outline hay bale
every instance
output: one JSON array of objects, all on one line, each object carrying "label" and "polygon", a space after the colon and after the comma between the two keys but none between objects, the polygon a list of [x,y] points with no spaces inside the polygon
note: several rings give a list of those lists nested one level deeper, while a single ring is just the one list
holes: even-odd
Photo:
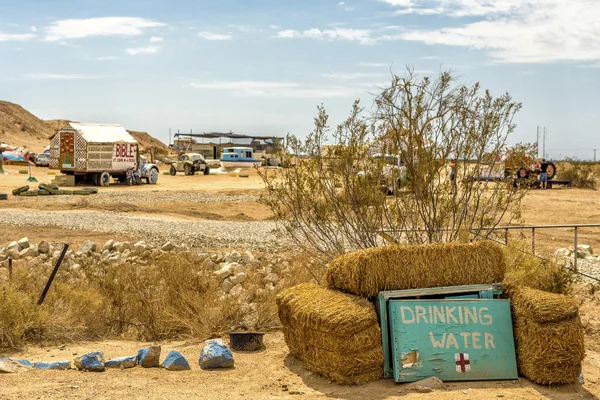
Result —
[{"label": "hay bale", "polygon": [[381,378],[383,374],[383,351],[381,343],[381,333],[373,304],[364,299],[332,290],[313,284],[302,284],[279,293],[277,300],[279,314],[283,327],[285,339],[291,354],[303,361],[308,369],[341,384],[361,384]]},{"label": "hay bale", "polygon": [[513,319],[513,325],[517,356],[517,364],[520,373],[531,381],[541,384],[557,384],[574,383],[579,376],[582,366],[582,361],[585,355],[584,338],[584,331],[579,317],[577,303],[573,300],[565,296],[524,287],[515,287],[509,289]]},{"label": "hay bale", "polygon": [[477,284],[490,284],[502,281],[506,268],[506,263],[503,250],[500,246],[490,241],[479,241],[471,244],[455,243],[439,243],[424,245],[415,245],[387,246],[357,251],[337,257],[329,265],[327,271],[327,284],[329,288],[337,289],[363,297],[375,297],[380,291]]},{"label": "hay bale", "polygon": [[572,319],[578,315],[578,306],[575,300],[563,295],[546,292],[539,290],[526,287],[517,287],[509,290],[508,293],[515,312],[522,314],[536,322],[541,323],[553,322]]},{"label": "hay bale", "polygon": [[544,323],[538,323],[524,315],[516,314],[514,318],[514,329],[516,344],[518,369],[521,374],[533,382],[546,385],[572,383],[576,382],[582,369],[582,361],[585,355],[584,342],[584,331],[579,317],[558,322]]}]

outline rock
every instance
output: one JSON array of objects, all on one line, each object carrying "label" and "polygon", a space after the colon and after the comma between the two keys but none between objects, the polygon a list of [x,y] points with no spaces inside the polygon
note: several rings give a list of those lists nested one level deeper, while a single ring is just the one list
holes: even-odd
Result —
[{"label": "rock", "polygon": [[228,263],[236,263],[240,261],[242,257],[240,253],[236,251],[232,251],[234,252],[229,253],[225,259],[225,262]]},{"label": "rock", "polygon": [[591,246],[582,244],[577,246],[577,258],[586,258],[591,256],[593,252]]},{"label": "rock", "polygon": [[221,286],[224,291],[224,292],[229,293],[231,290],[235,285],[231,282],[229,278],[226,278],[223,282]]},{"label": "rock", "polygon": [[55,362],[35,362],[34,364],[34,368],[36,369],[47,370],[67,370],[71,368],[71,365],[70,361],[59,361]]},{"label": "rock", "polygon": [[29,247],[30,247],[29,239],[26,236],[18,241],[17,242],[21,249],[25,249]]},{"label": "rock", "polygon": [[432,377],[411,383],[403,388],[410,392],[423,393],[430,393],[436,390],[442,390],[444,387],[444,383],[439,378],[435,377]]},{"label": "rock", "polygon": [[168,241],[161,247],[161,250],[167,252],[172,251],[175,247],[175,246],[172,242]]},{"label": "rock", "polygon": [[74,365],[80,370],[92,371],[101,372],[105,370],[105,366],[103,354],[101,351],[96,350],[85,354],[79,357],[74,360]]},{"label": "rock", "polygon": [[247,277],[245,273],[242,272],[229,278],[229,279],[233,285],[237,285],[242,283],[245,282]]},{"label": "rock", "polygon": [[199,359],[199,364],[202,369],[225,368],[230,368],[234,366],[234,361],[233,356],[230,350],[221,339],[213,339],[205,341]]},{"label": "rock", "polygon": [[146,251],[147,247],[145,243],[143,242],[138,242],[134,244],[133,249],[134,254],[139,255],[143,254]]},{"label": "rock", "polygon": [[229,294],[233,296],[238,296],[243,292],[243,288],[241,284],[237,284],[230,290]]},{"label": "rock", "polygon": [[16,241],[12,241],[6,248],[6,250],[15,249],[19,252],[23,249]]},{"label": "rock", "polygon": [[234,263],[234,274],[238,274],[243,273],[245,272],[245,268],[247,268],[243,265],[244,264]]},{"label": "rock", "polygon": [[136,366],[137,364],[137,356],[133,355],[135,356],[126,356],[113,359],[110,360],[105,363],[105,367],[108,368],[132,368]]},{"label": "rock", "polygon": [[109,251],[109,252],[113,250],[113,247],[115,243],[115,241],[111,239],[112,240],[108,240],[104,245],[101,250],[101,252]]},{"label": "rock", "polygon": [[23,372],[32,368],[32,364],[26,360],[18,360],[11,358],[0,358],[0,373],[16,373]]},{"label": "rock", "polygon": [[48,254],[50,251],[50,247],[49,243],[45,241],[41,241],[38,245],[38,249],[39,253],[44,254]]},{"label": "rock", "polygon": [[180,353],[174,350],[171,350],[163,362],[162,367],[169,371],[178,371],[189,370],[191,369],[189,364],[185,357]]},{"label": "rock", "polygon": [[246,251],[242,256],[242,262],[247,265],[248,264],[252,263],[255,259],[255,258],[251,252],[250,251]]},{"label": "rock", "polygon": [[29,247],[24,249],[19,253],[20,258],[35,257],[39,256],[39,252],[34,248],[33,247]]},{"label": "rock", "polygon": [[202,262],[202,266],[207,269],[210,270],[214,270],[218,268],[218,264],[217,264],[209,258],[207,258]]},{"label": "rock", "polygon": [[16,260],[20,259],[20,254],[19,247],[13,247],[15,248],[8,249],[6,252],[6,256],[9,258]]},{"label": "rock", "polygon": [[161,346],[149,346],[138,351],[137,360],[138,364],[145,368],[158,367],[160,366],[159,357],[160,359]]},{"label": "rock", "polygon": [[214,274],[218,279],[223,280],[228,277],[234,274],[235,269],[235,265],[231,264],[227,264],[222,267],[222,268],[215,272],[214,273]]},{"label": "rock", "polygon": [[97,248],[97,244],[92,241],[88,240],[80,247],[79,252],[84,253],[82,254],[90,255],[90,254],[95,252]]},{"label": "rock", "polygon": [[275,273],[270,273],[263,279],[263,283],[269,284],[270,283],[274,285],[279,281],[279,276]]},{"label": "rock", "polygon": [[28,265],[31,266],[37,266],[43,264],[44,261],[41,256],[38,256],[29,261]]}]

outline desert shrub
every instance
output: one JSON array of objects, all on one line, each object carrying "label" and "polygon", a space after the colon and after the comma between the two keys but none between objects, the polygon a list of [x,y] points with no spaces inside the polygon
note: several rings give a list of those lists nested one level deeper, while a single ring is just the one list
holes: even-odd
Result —
[{"label": "desert shrub", "polygon": [[571,181],[571,186],[579,188],[583,188],[596,189],[597,185],[595,174],[595,165],[587,163],[580,163],[568,160],[559,164],[558,175],[562,181],[563,180]]},{"label": "desert shrub", "polygon": [[10,286],[0,286],[0,347],[15,347],[19,345],[26,339],[28,335],[43,325],[47,318],[44,312],[35,305],[31,296]]},{"label": "desert shrub", "polygon": [[574,278],[573,273],[558,264],[551,259],[542,259],[532,255],[528,244],[520,241],[515,241],[505,248],[507,264],[507,270],[505,275],[504,284],[508,289],[512,286],[525,286],[553,293],[570,294]]}]

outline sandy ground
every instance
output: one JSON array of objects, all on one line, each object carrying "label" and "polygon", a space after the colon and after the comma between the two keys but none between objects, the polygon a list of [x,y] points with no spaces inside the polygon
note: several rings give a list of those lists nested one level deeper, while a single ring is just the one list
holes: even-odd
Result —
[{"label": "sandy ground", "polygon": [[[289,356],[281,333],[272,333],[265,336],[266,350],[255,353],[235,353],[236,367],[231,370],[212,372],[200,370],[196,362],[202,345],[199,341],[164,343],[163,353],[177,347],[193,364],[193,371],[175,373],[154,369],[113,370],[100,374],[71,371],[32,371],[25,374],[0,376],[0,399],[127,398],[138,399],[155,398],[176,399],[187,398],[220,399],[254,398],[261,399],[305,399],[324,398],[347,399],[485,399],[495,398],[518,399],[555,399],[598,398],[600,394],[600,304],[597,293],[593,301],[584,290],[579,294],[582,301],[582,314],[587,336],[587,356],[584,362],[585,384],[551,388],[535,385],[522,378],[517,381],[446,383],[445,390],[427,394],[407,393],[405,386],[385,380],[359,387],[346,387],[333,384],[305,370],[300,362]],[[160,214],[166,217],[222,221],[259,221],[271,218],[269,209],[257,200],[266,193],[263,182],[254,171],[245,171],[250,177],[241,179],[238,174],[200,176],[168,176],[161,173],[158,185],[144,185],[137,187],[118,185],[99,189],[104,193],[134,192],[147,194],[147,198],[128,204],[112,202],[96,204],[82,200],[76,196],[59,202],[50,198],[16,198],[9,194],[9,201],[0,201],[0,226],[3,209],[36,210],[112,210],[135,214]],[[533,191],[524,199],[522,224],[549,224],[600,223],[600,191],[559,188],[546,191]],[[45,361],[72,359],[78,354],[95,349],[103,350],[107,358],[135,353],[144,343],[116,341],[67,344],[63,351],[56,344],[50,347],[31,346],[21,352],[8,354],[0,352],[0,356],[13,356]],[[135,240],[125,235],[33,226],[28,229],[8,227],[0,228],[0,244],[26,235],[32,240],[69,241],[75,246],[88,239],[101,243],[109,239]],[[200,203],[189,199],[172,203],[155,201],[159,191],[193,191],[203,196],[254,196],[255,200]],[[536,232],[536,251],[549,251],[572,245],[573,231],[565,228]],[[0,175],[0,192],[10,193],[12,189],[26,184],[27,175],[17,174],[22,167],[7,166],[8,175]],[[600,228],[586,228],[579,231],[579,241],[600,249]],[[54,176],[45,168],[32,168],[32,172],[39,182],[50,183]],[[522,236],[530,242],[531,231],[525,231]]]},{"label": "sandy ground", "polygon": [[[407,392],[407,384],[396,384],[391,380],[383,380],[358,387],[338,386],[304,369],[301,362],[290,356],[281,333],[269,333],[264,338],[265,349],[253,353],[234,352],[235,368],[217,371],[205,371],[200,369],[197,362],[202,345],[199,341],[161,343],[163,356],[171,349],[178,349],[188,360],[193,370],[182,372],[170,372],[158,369],[109,370],[103,373],[91,373],[75,371],[36,371],[2,376],[0,380],[0,399],[110,399],[114,398],[151,399],[315,399],[324,398],[357,400],[362,399],[490,399],[495,398],[518,399],[546,399],[567,400],[579,398],[592,399],[600,394],[600,377],[597,372],[598,359],[587,359],[584,369],[588,382],[583,385],[568,385],[553,389],[533,384],[522,378],[516,381],[455,382],[445,384],[444,390],[423,394]],[[105,342],[66,344],[62,351],[59,346],[47,347],[31,347],[27,351],[10,354],[11,356],[43,361],[70,360],[90,350],[99,349],[103,351],[106,359],[119,356],[136,354],[138,349],[149,344],[140,342],[106,341]],[[593,369],[596,363],[596,374],[588,373],[587,368]]]}]

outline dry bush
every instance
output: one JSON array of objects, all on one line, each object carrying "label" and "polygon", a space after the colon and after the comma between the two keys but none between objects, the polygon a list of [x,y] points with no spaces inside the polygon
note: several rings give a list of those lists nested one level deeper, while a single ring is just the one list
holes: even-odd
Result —
[{"label": "dry bush", "polygon": [[192,254],[167,254],[144,266],[128,263],[122,264],[89,261],[76,270],[69,269],[66,262],[61,268],[42,306],[35,305],[53,268],[49,266],[30,267],[21,262],[15,263],[13,280],[5,283],[0,282],[0,347],[17,347],[28,340],[57,341],[94,340],[109,337],[129,338],[145,340],[159,340],[186,337],[207,338],[221,335],[232,329],[252,325],[254,329],[265,330],[280,327],[275,299],[279,291],[299,283],[322,279],[324,269],[314,265],[306,256],[297,255],[274,290],[265,290],[259,273],[247,266],[247,280],[244,284],[245,291],[239,296],[225,296],[212,270],[206,267],[199,256]]},{"label": "dry bush", "polygon": [[546,259],[541,259],[532,255],[528,244],[520,241],[513,241],[506,249],[507,268],[505,278],[503,282],[507,288],[524,286],[552,293],[569,294],[571,290],[574,279],[573,273],[558,264],[552,260]]},{"label": "dry bush", "polygon": [[561,162],[558,167],[558,175],[561,180],[571,181],[572,187],[583,188],[596,189],[597,186],[595,170],[595,164],[584,163],[568,160],[565,162]]}]

